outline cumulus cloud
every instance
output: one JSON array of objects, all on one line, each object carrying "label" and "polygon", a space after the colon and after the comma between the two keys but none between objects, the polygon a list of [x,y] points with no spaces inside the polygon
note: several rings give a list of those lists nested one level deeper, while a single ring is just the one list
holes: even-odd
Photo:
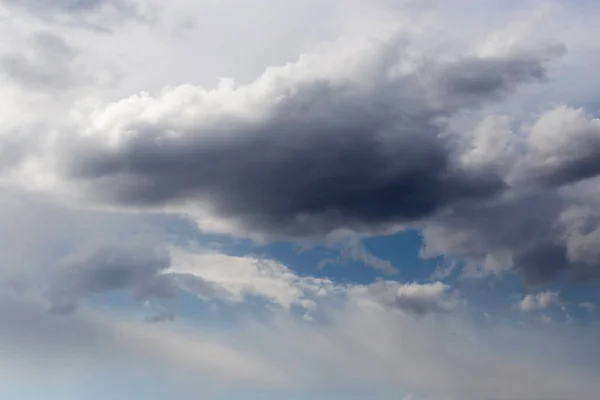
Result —
[{"label": "cumulus cloud", "polygon": [[546,112],[535,122],[527,138],[527,143],[530,150],[534,169],[534,174],[539,175],[535,178],[551,185],[564,185],[597,176],[600,171],[600,167],[597,163],[597,156],[600,151],[600,119],[593,117],[580,108],[562,106]]},{"label": "cumulus cloud", "polygon": [[350,290],[355,294],[365,292],[372,296],[383,304],[405,311],[410,314],[421,316],[437,313],[445,313],[451,311],[457,307],[461,302],[457,292],[452,291],[449,286],[439,282],[421,284],[417,283],[401,283],[388,281],[375,283],[371,285],[354,287]]},{"label": "cumulus cloud", "polygon": [[[503,180],[487,168],[466,169],[452,159],[448,146],[440,137],[446,128],[442,120],[458,112],[500,99],[524,83],[538,81],[545,76],[545,62],[553,57],[554,50],[543,48],[533,53],[512,52],[494,57],[464,56],[452,61],[427,60],[424,66],[406,71],[395,71],[403,61],[404,53],[397,39],[367,46],[349,59],[334,59],[336,68],[329,66],[331,57],[306,55],[297,63],[270,69],[252,84],[238,87],[226,82],[213,91],[188,85],[167,89],[159,96],[140,95],[107,106],[96,114],[89,125],[63,156],[63,170],[66,176],[107,201],[130,206],[160,206],[185,203],[197,204],[224,218],[233,220],[248,232],[281,237],[298,237],[326,234],[336,229],[378,230],[400,223],[427,217],[451,204],[467,199],[490,198],[505,187]],[[351,61],[357,65],[342,75],[337,68]]]},{"label": "cumulus cloud", "polygon": [[[594,26],[598,13],[567,6],[547,27],[548,41],[541,32],[544,10],[531,11],[531,2],[519,2],[518,16],[506,2],[438,1],[259,1],[245,6],[235,0],[221,2],[110,0],[0,0],[0,48],[0,74],[4,84],[0,100],[0,332],[0,393],[12,397],[6,387],[19,380],[26,389],[57,383],[85,385],[84,399],[103,382],[111,382],[111,393],[138,383],[154,397],[177,398],[258,398],[484,400],[590,400],[598,398],[598,335],[593,324],[595,304],[572,300],[560,284],[600,279],[600,205],[598,194],[599,121],[593,106],[597,95]],[[492,306],[520,311],[501,316],[479,302],[482,282],[467,282],[440,274],[432,283],[411,279],[422,271],[403,271],[402,255],[392,263],[369,253],[363,237],[404,230],[420,230],[424,243],[422,257],[440,257],[470,278],[516,272],[530,285],[557,283],[556,291],[528,287],[529,292]],[[359,261],[387,279],[348,281],[342,268],[311,275],[314,265],[294,269],[275,259],[246,253],[274,240],[290,240],[296,245],[326,245],[333,259]],[[130,18],[141,18],[147,4],[161,7],[160,24],[114,24]],[[572,306],[579,311],[573,325],[543,324],[553,312]],[[132,300],[106,303],[106,294],[129,294]],[[236,77],[211,86],[217,76],[232,74]],[[241,242],[206,232],[255,239]],[[302,33],[307,25],[317,25],[310,37]],[[111,82],[86,78],[111,75]]]},{"label": "cumulus cloud", "polygon": [[[528,82],[544,81],[549,62],[562,52],[560,45],[522,45],[523,38],[513,38],[492,52],[486,43],[485,50],[435,53],[416,52],[411,37],[392,35],[392,39],[339,42],[282,67],[271,67],[255,81],[241,86],[224,79],[215,90],[191,85],[170,86],[155,96],[145,93],[99,107],[88,115],[78,110],[77,134],[65,133],[53,149],[58,149],[60,179],[95,201],[132,209],[145,208],[182,212],[194,218],[202,230],[266,239],[325,237],[338,229],[367,233],[388,232],[410,223],[425,223],[423,255],[455,257],[468,266],[467,275],[478,276],[515,271],[531,283],[541,283],[565,276],[576,280],[596,279],[598,274],[591,250],[595,235],[578,231],[564,219],[580,204],[563,194],[563,187],[594,177],[596,119],[582,110],[563,106],[544,112],[530,127],[508,116],[487,116],[475,127],[471,143],[463,147],[464,132],[454,132],[451,120],[507,97]],[[371,256],[358,240],[345,247],[346,255],[385,272],[394,273],[394,265]],[[18,164],[23,157],[5,162]]]},{"label": "cumulus cloud", "polygon": [[430,220],[424,231],[425,246],[422,253],[425,257],[443,255],[457,258],[468,266],[466,275],[477,276],[502,273],[508,270],[516,271],[533,284],[549,282],[557,278],[565,278],[572,281],[595,280],[600,276],[600,264],[596,249],[598,245],[598,209],[596,204],[583,194],[587,187],[597,187],[596,156],[600,134],[598,120],[581,108],[562,106],[545,111],[529,124],[518,124],[507,117],[488,117],[476,128],[470,147],[463,155],[465,163],[485,163],[487,155],[513,188],[492,202],[463,204]]},{"label": "cumulus cloud", "polygon": [[[318,46],[269,32],[252,35],[240,27],[239,19],[221,20],[229,3],[202,5],[186,0],[162,3],[166,24],[114,26],[113,21],[140,15],[134,0],[0,0],[10,18],[1,15],[0,34],[16,38],[0,45],[0,72],[7,83],[0,100],[0,303],[0,371],[7,381],[18,375],[26,387],[43,387],[51,379],[123,382],[142,375],[144,385],[173,384],[168,397],[204,397],[223,398],[227,394],[255,397],[330,399],[352,389],[345,398],[374,398],[534,400],[598,398],[597,334],[584,320],[563,329],[524,318],[518,325],[480,307],[472,286],[449,275],[428,283],[403,279],[402,261],[389,262],[368,252],[362,237],[419,228],[424,241],[422,257],[443,257],[470,278],[516,272],[529,284],[600,279],[600,205],[597,199],[600,125],[592,103],[582,101],[578,91],[595,92],[594,71],[584,78],[569,67],[573,64],[595,65],[575,45],[583,40],[570,35],[566,48],[538,38],[539,19],[506,25],[506,5],[471,23],[466,21],[462,7],[483,8],[470,2],[411,2],[390,34],[386,20],[350,19],[347,37]],[[345,279],[311,275],[264,256],[245,255],[247,248],[219,251],[207,242],[231,240],[201,235],[191,221],[206,233],[230,234],[268,242],[283,239],[302,245],[323,244],[339,251],[339,260],[359,261],[397,280],[350,282]],[[296,4],[266,0],[243,9],[244,24],[273,27],[283,21],[301,27],[339,9],[320,1]],[[591,320],[595,304],[571,302],[566,293],[530,287],[531,292],[506,306],[538,316],[572,305]],[[99,310],[104,294],[129,293],[134,300],[146,300],[147,309],[132,301],[126,310]],[[112,87],[78,84],[99,71],[124,72]],[[253,43],[267,36],[286,49],[274,56]],[[210,89],[215,69],[221,75],[237,70],[242,79],[224,79]],[[210,63],[216,47],[231,64]],[[111,35],[77,28],[81,26],[110,27]],[[183,9],[186,28],[171,32]],[[295,13],[302,7],[303,18],[293,19],[276,13]],[[47,301],[61,317],[46,312]],[[183,293],[181,302],[169,301]]]},{"label": "cumulus cloud", "polygon": [[558,307],[564,307],[560,299],[560,294],[557,292],[547,291],[534,294],[529,294],[524,297],[521,301],[515,304],[515,308],[523,312],[538,311],[547,309],[553,306]]},{"label": "cumulus cloud", "polygon": [[399,307],[407,309],[417,314],[424,314],[432,312],[446,312],[452,309],[457,305],[457,301],[449,293],[449,286],[440,282],[436,282],[431,284],[416,284],[414,283],[400,286],[396,293],[396,303]]},{"label": "cumulus cloud", "polygon": [[[454,257],[467,264],[471,277],[514,270],[533,283],[543,283],[564,275],[577,279],[597,279],[593,250],[594,235],[565,221],[565,215],[580,205],[563,194],[564,187],[595,176],[593,169],[573,167],[594,159],[595,118],[581,110],[562,106],[543,113],[529,128],[515,117],[486,115],[474,130],[472,141],[464,147],[465,132],[455,129],[454,121],[518,94],[526,83],[547,81],[547,71],[564,48],[547,42],[527,42],[526,35],[492,32],[479,42],[437,47],[435,52],[425,50],[418,36],[402,32],[361,40],[354,37],[325,46],[323,50],[304,54],[297,62],[270,68],[249,84],[237,85],[225,78],[214,90],[188,84],[171,86],[155,94],[142,93],[119,101],[75,105],[68,115],[77,117],[56,129],[59,139],[43,149],[48,150],[37,166],[25,163],[23,156],[6,158],[5,164],[24,163],[29,169],[20,178],[27,183],[45,180],[70,187],[75,194],[94,202],[135,210],[144,209],[175,211],[192,217],[204,231],[256,237],[263,240],[321,238],[337,230],[351,230],[360,233],[386,233],[414,223],[425,228],[423,255]],[[367,253],[359,241],[345,247],[347,256],[393,274],[394,266]],[[538,187],[532,193],[525,185]]]},{"label": "cumulus cloud", "polygon": [[421,252],[424,257],[442,256],[455,257],[466,263],[466,272],[468,276],[483,276],[502,273],[512,270],[522,275],[529,283],[540,283],[555,279],[568,265],[565,246],[558,241],[560,234],[554,225],[564,206],[563,200],[552,193],[540,192],[504,197],[487,204],[473,204],[456,207],[451,211],[439,216],[426,225],[423,231],[425,245]]}]

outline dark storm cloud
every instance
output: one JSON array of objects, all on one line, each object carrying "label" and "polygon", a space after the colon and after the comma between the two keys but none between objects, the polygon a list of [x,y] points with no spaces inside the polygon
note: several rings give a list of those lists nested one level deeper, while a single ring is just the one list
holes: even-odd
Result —
[{"label": "dark storm cloud", "polygon": [[514,90],[519,84],[543,78],[548,52],[537,54],[514,54],[504,57],[482,59],[469,57],[451,63],[431,64],[409,74],[389,78],[390,65],[363,79],[342,83],[321,79],[289,86],[283,93],[279,102],[271,103],[264,117],[251,121],[223,113],[213,116],[211,125],[176,131],[171,120],[160,120],[151,124],[134,120],[124,121],[125,129],[131,133],[120,146],[110,148],[92,142],[70,147],[66,166],[69,177],[89,184],[94,195],[120,204],[153,206],[188,201],[207,202],[213,212],[240,222],[247,230],[277,236],[303,236],[326,233],[342,227],[363,231],[427,217],[448,205],[465,199],[488,198],[504,189],[503,180],[486,169],[466,170],[457,165],[440,135],[446,129],[443,119],[465,108],[477,107]]},{"label": "dark storm cloud", "polygon": [[50,284],[47,295],[52,304],[53,311],[60,312],[68,312],[76,308],[79,300],[92,295],[107,292],[128,290],[137,298],[157,297],[161,298],[170,297],[173,293],[174,288],[169,275],[163,274],[164,270],[170,266],[170,255],[163,247],[130,239],[125,243],[102,243],[89,246],[62,259],[51,272]]}]

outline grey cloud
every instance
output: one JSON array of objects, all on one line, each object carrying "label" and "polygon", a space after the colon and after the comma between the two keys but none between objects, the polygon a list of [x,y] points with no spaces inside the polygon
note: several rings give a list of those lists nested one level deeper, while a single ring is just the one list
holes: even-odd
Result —
[{"label": "grey cloud", "polygon": [[546,70],[542,62],[563,54],[566,49],[561,45],[554,45],[543,49],[537,53],[487,58],[467,58],[460,62],[445,66],[443,70],[439,72],[437,90],[446,107],[463,108],[480,104],[482,101],[499,100],[508,92],[513,92],[523,83],[527,82],[544,81],[546,77]]},{"label": "grey cloud", "polygon": [[486,59],[468,58],[415,71],[405,76],[388,77],[389,64],[356,82],[336,83],[326,77],[301,84],[288,83],[289,89],[269,95],[282,99],[267,109],[265,117],[251,121],[225,113],[213,115],[210,126],[176,128],[174,120],[165,119],[150,123],[133,119],[121,122],[131,134],[120,146],[111,148],[93,142],[70,148],[66,156],[66,173],[72,179],[88,185],[94,196],[125,205],[160,206],[179,202],[200,201],[209,204],[215,214],[239,221],[246,230],[281,237],[320,235],[342,227],[362,231],[382,229],[398,223],[427,217],[453,203],[468,199],[493,197],[505,187],[502,179],[486,169],[466,171],[454,161],[447,144],[439,136],[446,128],[442,120],[465,108],[476,107],[510,92],[520,84],[542,78],[547,53],[541,53]]},{"label": "grey cloud", "polygon": [[41,32],[32,36],[28,42],[28,47],[19,52],[8,53],[0,55],[0,72],[15,82],[29,89],[49,91],[64,90],[83,83],[85,79],[82,72],[76,66],[75,62],[78,52],[68,44],[60,37],[48,32]]},{"label": "grey cloud", "polygon": [[600,145],[590,142],[591,148],[586,149],[586,154],[582,154],[578,157],[555,166],[548,168],[539,168],[537,172],[539,182],[545,185],[552,186],[559,186],[566,185],[578,182],[582,180],[596,177],[600,172],[600,162],[598,158],[600,155]]},{"label": "grey cloud", "polygon": [[470,276],[497,274],[512,270],[524,277],[527,282],[534,285],[547,283],[555,279],[566,279],[570,281],[594,280],[600,278],[600,254],[592,249],[600,243],[597,239],[600,225],[591,215],[581,217],[576,215],[576,203],[556,192],[538,191],[534,193],[514,194],[490,203],[471,203],[457,207],[427,223],[423,232],[425,244],[421,254],[425,257],[444,256],[457,258],[465,263]]},{"label": "grey cloud", "polygon": [[98,8],[115,0],[3,0],[3,2],[11,5],[15,5],[32,9],[43,10],[55,10],[65,12],[87,12]]},{"label": "grey cloud", "polygon": [[147,247],[152,247],[150,243],[165,243],[168,235],[188,226],[177,219],[156,214],[140,213],[116,213],[103,210],[92,210],[65,202],[60,196],[43,196],[39,191],[19,191],[2,188],[0,192],[0,224],[4,229],[0,231],[0,252],[2,256],[2,269],[3,275],[26,273],[38,276],[51,272],[49,267],[58,265],[67,255],[87,251],[102,244],[127,243],[132,237],[134,243],[148,243]]},{"label": "grey cloud", "polygon": [[24,12],[37,18],[46,23],[60,24],[92,30],[98,32],[110,32],[115,25],[129,20],[145,23],[153,23],[156,19],[155,10],[145,4],[127,0],[0,0],[1,3],[16,10]]},{"label": "grey cloud", "polygon": [[600,119],[592,117],[582,109],[561,106],[548,111],[539,118],[534,125],[528,138],[531,159],[529,167],[530,171],[525,172],[532,180],[536,180],[547,186],[559,186],[566,185],[597,176],[600,172],[600,129]]},{"label": "grey cloud", "polygon": [[156,314],[145,318],[143,322],[150,323],[157,323],[170,322],[174,320],[176,316],[172,313],[164,313],[162,314]]},{"label": "grey cloud", "polygon": [[[596,187],[599,170],[597,161],[600,147],[600,120],[588,114],[584,110],[561,106],[544,112],[530,127],[516,134],[500,127],[504,140],[511,141],[510,154],[505,170],[510,170],[512,188],[500,198],[486,202],[465,202],[454,206],[425,223],[423,257],[445,256],[466,266],[465,273],[472,277],[503,273],[509,270],[517,272],[530,284],[543,284],[559,279],[575,282],[600,280],[600,216],[592,198],[585,196],[586,188]],[[480,158],[495,151],[487,144],[483,143]],[[497,138],[489,143],[499,143]]]},{"label": "grey cloud", "polygon": [[0,1],[9,6],[19,7],[33,14],[43,16],[56,13],[73,14],[84,14],[97,11],[107,6],[111,6],[119,9],[124,12],[129,11],[134,11],[134,7],[127,0],[0,0]]},{"label": "grey cloud", "polygon": [[26,129],[13,129],[0,136],[0,172],[4,172],[20,165],[25,160],[27,156],[34,152],[35,144],[32,133]]},{"label": "grey cloud", "polygon": [[68,312],[76,308],[79,299],[99,293],[123,290],[128,290],[137,298],[160,297],[166,298],[172,296],[174,292],[174,287],[169,276],[162,273],[170,264],[170,256],[166,250],[151,243],[145,243],[132,238],[126,244],[118,243],[102,243],[89,246],[63,258],[52,272],[47,295],[52,303],[52,310],[58,312]]}]

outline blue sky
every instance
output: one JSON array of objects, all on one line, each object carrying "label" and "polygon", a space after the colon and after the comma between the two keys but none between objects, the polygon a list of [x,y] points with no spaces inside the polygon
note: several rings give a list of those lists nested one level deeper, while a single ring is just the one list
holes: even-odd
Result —
[{"label": "blue sky", "polygon": [[0,397],[19,400],[64,399],[113,399],[302,400],[306,399],[499,400],[596,399],[598,394],[600,308],[600,117],[598,110],[600,47],[595,39],[600,7],[593,2],[479,0],[400,0],[207,1],[179,0],[0,0],[0,58],[0,238]]}]

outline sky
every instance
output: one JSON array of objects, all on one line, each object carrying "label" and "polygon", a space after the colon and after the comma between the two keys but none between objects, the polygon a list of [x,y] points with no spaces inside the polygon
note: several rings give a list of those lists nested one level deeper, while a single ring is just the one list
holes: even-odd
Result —
[{"label": "sky", "polygon": [[0,243],[0,397],[17,400],[174,399],[240,400],[387,399],[418,400],[595,400],[600,390],[600,87],[599,3],[586,0],[289,0],[0,0]]}]

